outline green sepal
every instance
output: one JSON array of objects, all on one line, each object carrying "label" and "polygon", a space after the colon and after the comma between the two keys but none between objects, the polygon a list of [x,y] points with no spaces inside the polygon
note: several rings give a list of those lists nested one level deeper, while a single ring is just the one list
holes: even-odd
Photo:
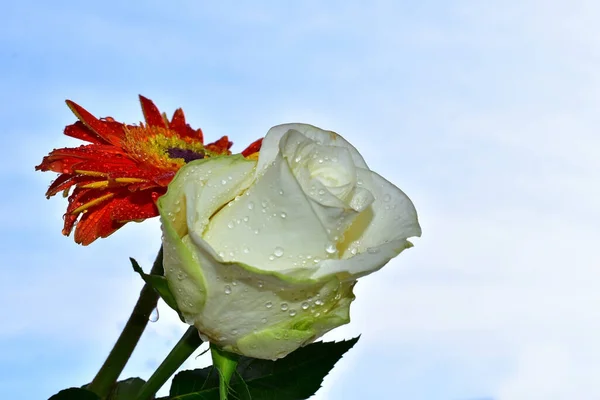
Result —
[{"label": "green sepal", "polygon": [[233,374],[234,376],[240,355],[226,351],[211,343],[210,349],[214,367],[216,368],[219,374],[219,386],[220,400],[227,400],[230,388],[230,381]]},{"label": "green sepal", "polygon": [[138,273],[144,281],[148,284],[156,291],[169,307],[176,311],[181,321],[185,322],[184,318],[178,308],[175,298],[168,285],[167,279],[163,276],[146,274],[135,259],[130,257],[130,260],[134,271]]}]

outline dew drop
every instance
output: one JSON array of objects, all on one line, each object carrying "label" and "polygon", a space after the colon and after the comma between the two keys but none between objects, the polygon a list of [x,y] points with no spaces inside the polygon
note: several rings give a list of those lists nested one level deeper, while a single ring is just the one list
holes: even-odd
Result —
[{"label": "dew drop", "polygon": [[267,322],[267,318],[262,318],[261,321],[263,324]]},{"label": "dew drop", "polygon": [[218,253],[219,257],[224,258],[225,255],[224,252],[221,251]]},{"label": "dew drop", "polygon": [[280,215],[281,218],[284,219],[288,216],[287,215],[285,212],[282,212]]},{"label": "dew drop", "polygon": [[247,206],[248,209],[252,210],[254,208],[254,204],[253,202],[249,202]]},{"label": "dew drop", "polygon": [[319,189],[318,192],[318,194],[322,196],[323,195],[325,194],[325,190],[321,189]]},{"label": "dew drop", "polygon": [[266,308],[270,309],[272,306],[273,305],[271,301],[269,301],[265,303]]},{"label": "dew drop", "polygon": [[230,229],[234,228],[235,224],[234,221],[230,221],[227,225],[229,229],[230,227]]},{"label": "dew drop", "polygon": [[319,299],[318,298],[315,302],[316,307],[317,306],[319,306],[323,305],[323,301]]},{"label": "dew drop", "polygon": [[264,208],[266,208],[268,204],[266,200],[264,200],[261,202],[261,206]]},{"label": "dew drop", "polygon": [[226,295],[232,294],[231,293],[232,291],[230,286],[229,285],[225,285],[224,290]]},{"label": "dew drop", "polygon": [[261,280],[260,279],[257,283],[258,287],[261,288],[264,286],[264,282]]},{"label": "dew drop", "polygon": [[331,254],[335,254],[337,250],[335,244],[331,242],[327,244],[325,248],[326,253]]},{"label": "dew drop", "polygon": [[272,261],[276,258],[275,257],[272,253],[271,255],[268,256],[270,257],[268,257],[270,261]]},{"label": "dew drop", "polygon": [[308,302],[303,302],[301,306],[301,307],[303,310],[307,310],[309,307],[310,306]]},{"label": "dew drop", "polygon": [[227,180],[223,179],[222,181],[221,179],[221,184],[223,185],[227,184]]},{"label": "dew drop", "polygon": [[279,192],[280,195],[284,195],[284,191],[280,189]]},{"label": "dew drop", "polygon": [[279,257],[283,256],[284,252],[283,248],[279,247],[276,247],[274,250],[274,256]]},{"label": "dew drop", "polygon": [[247,247],[244,247],[243,249],[243,253],[248,254],[250,251],[251,250]]},{"label": "dew drop", "polygon": [[249,217],[248,216],[244,216],[243,219],[244,222],[248,222],[249,221]]},{"label": "dew drop", "polygon": [[287,303],[283,302],[282,304],[281,302],[281,310],[283,311],[287,311],[289,307]]},{"label": "dew drop", "polygon": [[294,317],[297,313],[295,309],[294,311],[293,309],[289,311],[289,313],[290,317]]},{"label": "dew drop", "polygon": [[149,321],[155,323],[153,322],[157,322],[159,318],[159,313],[158,308],[154,308],[149,316]]}]

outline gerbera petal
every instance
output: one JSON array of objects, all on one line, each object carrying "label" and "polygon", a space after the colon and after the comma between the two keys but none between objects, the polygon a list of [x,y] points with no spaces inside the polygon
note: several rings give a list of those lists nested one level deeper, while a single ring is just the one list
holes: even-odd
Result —
[{"label": "gerbera petal", "polygon": [[67,126],[64,130],[65,135],[96,144],[111,144],[93,131],[80,121],[76,121],[75,123]]},{"label": "gerbera petal", "polygon": [[263,139],[261,138],[252,143],[244,150],[243,150],[241,154],[245,157],[247,157],[251,155],[259,152],[262,144]]},{"label": "gerbera petal", "polygon": [[102,121],[98,119],[82,107],[75,103],[69,100],[66,100],[67,105],[71,110],[83,124],[107,142],[116,146],[118,146],[124,134],[123,130],[118,128],[115,124],[108,121]]},{"label": "gerbera petal", "polygon": [[74,238],[75,242],[84,245],[88,245],[98,238],[106,237],[113,233],[125,224],[123,223],[117,222],[112,219],[110,215],[110,206],[106,207],[100,207],[92,212],[89,212],[83,215],[77,224]]},{"label": "gerbera petal", "polygon": [[154,126],[163,128],[167,128],[166,122],[162,115],[154,103],[146,97],[139,95],[140,102],[146,123],[150,126]]},{"label": "gerbera petal", "polygon": [[228,136],[223,136],[218,140],[205,146],[207,150],[211,151],[218,154],[230,154],[229,150],[233,144],[233,142],[229,141]]}]

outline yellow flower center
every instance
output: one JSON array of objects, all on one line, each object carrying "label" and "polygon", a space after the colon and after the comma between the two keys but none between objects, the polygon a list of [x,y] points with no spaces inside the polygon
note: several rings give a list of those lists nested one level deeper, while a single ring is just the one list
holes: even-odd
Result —
[{"label": "yellow flower center", "polygon": [[156,168],[171,170],[177,170],[187,163],[193,160],[213,156],[212,152],[208,151],[201,142],[190,138],[183,138],[173,131],[165,128],[143,125],[130,127],[125,127],[125,138],[122,144],[123,148],[134,158],[138,161],[144,163],[149,164]]}]

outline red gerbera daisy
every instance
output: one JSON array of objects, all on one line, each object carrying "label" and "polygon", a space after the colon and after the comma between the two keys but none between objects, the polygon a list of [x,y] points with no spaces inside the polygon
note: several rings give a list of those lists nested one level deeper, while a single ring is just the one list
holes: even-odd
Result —
[{"label": "red gerbera daisy", "polygon": [[[225,136],[215,142],[204,145],[202,131],[193,129],[186,123],[183,111],[177,108],[170,122],[157,108],[151,100],[140,96],[145,122],[138,125],[127,125],[116,121],[110,117],[98,119],[74,102],[67,100],[67,104],[79,120],[65,128],[64,134],[92,143],[75,148],[56,149],[47,155],[35,170],[52,171],[60,174],[45,193],[48,198],[60,192],[67,196],[71,188],[75,187],[68,200],[69,204],[64,219],[63,235],[69,235],[75,226],[75,241],[86,246],[100,237],[107,237],[129,221],[139,221],[159,215],[155,201],[166,192],[168,185],[180,167],[192,160],[231,153],[232,142]],[[255,157],[260,149],[261,138],[241,153],[247,157]]]}]

